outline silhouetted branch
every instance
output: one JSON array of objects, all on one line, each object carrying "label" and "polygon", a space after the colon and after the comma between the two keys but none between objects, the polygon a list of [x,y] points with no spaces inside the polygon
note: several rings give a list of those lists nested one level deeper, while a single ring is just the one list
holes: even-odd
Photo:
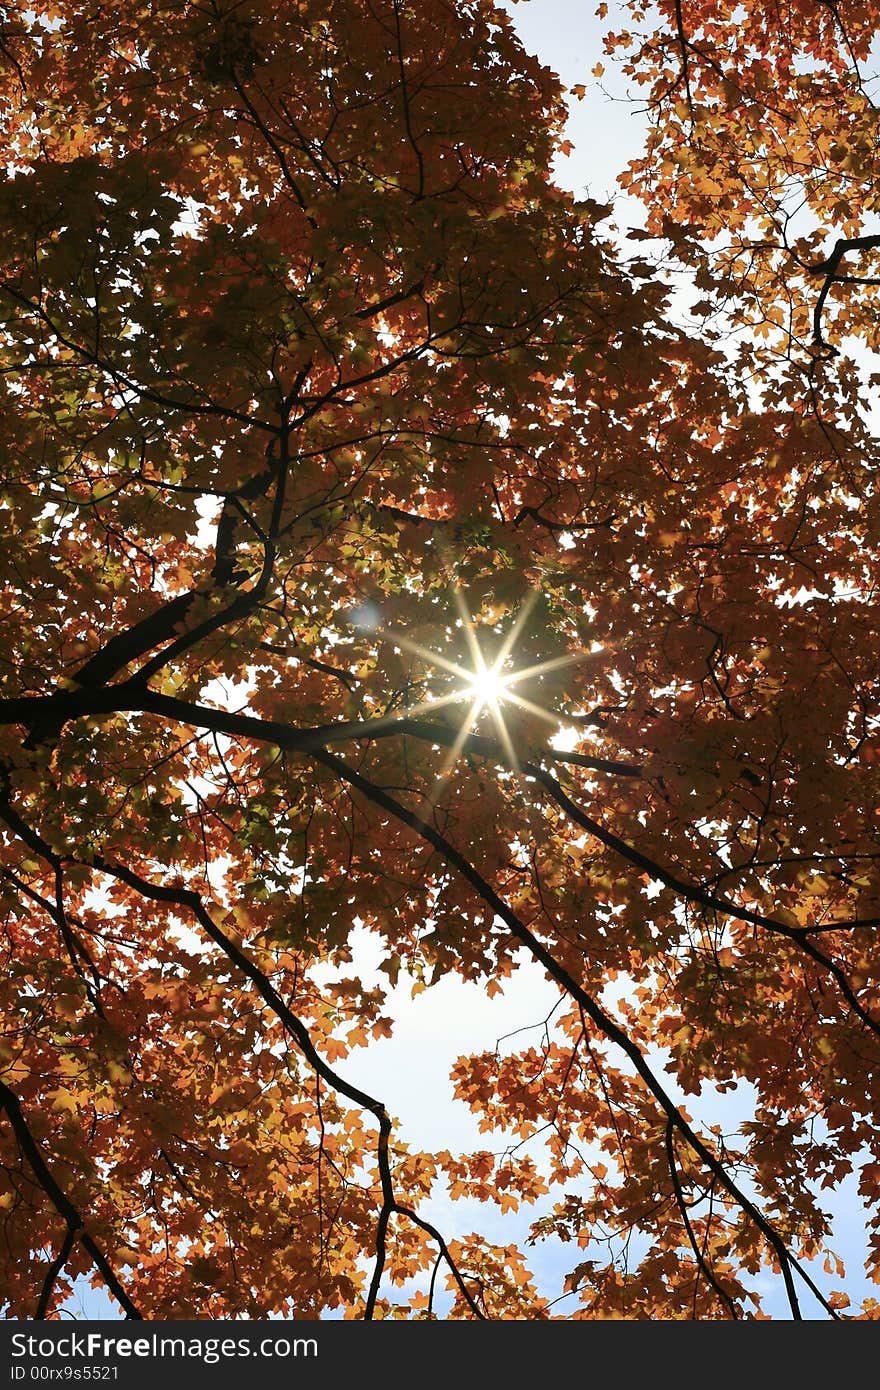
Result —
[{"label": "silhouetted branch", "polygon": [[38,1316],[44,1316],[56,1280],[74,1245],[77,1240],[88,1251],[104,1278],[110,1292],[116,1297],[129,1319],[141,1319],[141,1315],[129,1297],[99,1246],[85,1229],[84,1218],[55,1180],[26,1121],[19,1098],[6,1084],[0,1081],[0,1106],[7,1114],[21,1152],[39,1185],[66,1224],[66,1236],[59,1255],[51,1264],[43,1284],[38,1305]]}]

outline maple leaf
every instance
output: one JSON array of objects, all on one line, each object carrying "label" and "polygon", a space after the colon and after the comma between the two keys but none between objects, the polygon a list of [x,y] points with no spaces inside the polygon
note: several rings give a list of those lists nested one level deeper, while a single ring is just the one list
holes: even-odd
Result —
[{"label": "maple leaf", "polygon": [[[860,1191],[876,1202],[880,956],[877,447],[863,409],[864,370],[843,351],[847,340],[873,341],[880,242],[864,219],[876,202],[876,118],[861,72],[879,25],[875,4],[777,8],[756,0],[663,0],[605,46],[647,95],[653,124],[621,183],[647,203],[637,260],[599,231],[612,207],[568,195],[550,177],[566,114],[563,89],[493,6],[365,0],[107,11],[60,0],[49,15],[16,4],[4,45],[0,125],[10,157],[0,181],[3,543],[0,549],[0,1206],[5,1224],[0,1283],[8,1317],[53,1316],[81,1274],[101,1282],[128,1318],[723,1318],[765,1315],[758,1275],[771,1274],[791,1315],[843,1316],[849,1298],[811,1270],[844,1280],[820,1197],[860,1165]],[[422,1152],[379,1094],[354,1082],[355,1048],[379,1058],[400,1017],[456,983],[498,1000],[524,957],[538,966],[556,1005],[543,1020],[457,1058],[451,1079],[486,1147]],[[456,1241],[423,1214],[435,1191],[476,1204],[486,1230]],[[537,1239],[582,1252],[552,1300],[527,1259]],[[752,1096],[737,1134],[693,1118],[680,1100]],[[672,257],[692,288],[691,331],[672,322],[666,270]],[[368,977],[355,948],[366,931],[378,961]]]}]

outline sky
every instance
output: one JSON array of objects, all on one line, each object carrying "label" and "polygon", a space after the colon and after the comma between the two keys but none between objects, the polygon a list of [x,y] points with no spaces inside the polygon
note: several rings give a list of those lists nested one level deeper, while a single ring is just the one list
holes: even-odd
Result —
[{"label": "sky", "polygon": [[[510,15],[525,48],[552,69],[568,88],[580,83],[588,89],[584,100],[571,99],[566,135],[574,147],[571,156],[559,158],[555,170],[557,180],[579,197],[590,196],[601,202],[615,200],[620,221],[640,223],[640,205],[622,195],[615,179],[627,162],[641,154],[645,125],[644,106],[629,95],[623,79],[603,53],[602,37],[614,24],[619,5],[609,4],[609,15],[601,21],[595,16],[591,3],[574,0],[500,0],[500,4]],[[596,63],[603,62],[606,69],[600,80],[591,75]]]},{"label": "sky", "polygon": [[[468,1108],[453,1099],[448,1071],[460,1053],[492,1049],[506,1033],[541,1023],[557,1002],[558,993],[537,966],[526,961],[499,997],[490,1000],[480,987],[447,979],[412,1000],[404,977],[393,992],[390,1011],[396,1020],[395,1036],[352,1054],[340,1068],[347,1080],[383,1098],[391,1114],[399,1118],[398,1130],[413,1147],[438,1148],[504,1146],[497,1136],[481,1135]],[[567,134],[573,145],[572,155],[558,159],[555,178],[577,196],[615,202],[615,221],[622,231],[641,222],[639,205],[622,196],[614,180],[628,160],[640,154],[645,122],[644,109],[628,96],[610,61],[600,82],[590,72],[603,57],[601,35],[614,21],[615,4],[601,23],[582,0],[505,0],[525,47],[553,69],[567,86],[584,83],[588,92],[582,101],[573,100]],[[440,1226],[446,1238],[478,1229],[501,1244],[517,1240],[540,1208],[526,1208],[523,1215],[502,1217],[498,1211],[465,1202],[451,1203],[439,1196],[419,1210]],[[858,1276],[864,1241],[860,1207],[852,1181],[835,1198],[837,1251],[854,1269],[847,1285],[853,1297],[877,1291]],[[562,1278],[581,1253],[569,1247],[546,1245],[530,1252],[542,1292],[552,1298],[560,1293]],[[748,1113],[748,1096],[742,1091],[722,1100],[709,1094],[702,1102],[687,1098],[694,1119],[733,1126]],[[68,1305],[69,1315],[93,1318],[117,1316],[106,1296],[81,1287]],[[378,961],[377,946],[363,931],[356,933],[358,970],[369,979]],[[788,1310],[773,1280],[759,1280],[768,1296],[768,1310],[783,1318]],[[805,1298],[805,1316],[813,1315]]]}]

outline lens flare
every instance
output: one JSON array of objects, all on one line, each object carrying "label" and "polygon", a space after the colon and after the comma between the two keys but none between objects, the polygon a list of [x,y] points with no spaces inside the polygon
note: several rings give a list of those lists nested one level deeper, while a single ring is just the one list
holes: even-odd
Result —
[{"label": "lens flare", "polygon": [[[377,722],[392,724],[434,714],[458,705],[467,706],[457,724],[455,736],[439,771],[429,804],[435,805],[456,763],[467,750],[468,740],[485,716],[489,716],[504,762],[515,772],[519,772],[519,761],[505,720],[504,707],[516,707],[542,719],[553,727],[559,727],[559,715],[522,696],[515,687],[523,681],[583,660],[583,653],[570,654],[517,669],[512,660],[516,644],[539,595],[533,592],[521,608],[511,628],[498,648],[495,633],[490,631],[485,647],[481,645],[479,630],[460,591],[454,593],[461,632],[467,647],[468,665],[415,642],[399,631],[391,631],[386,637],[398,648],[410,652],[426,664],[455,678],[456,684],[445,693],[434,696],[369,723],[374,728]],[[486,660],[491,642],[492,660]]]},{"label": "lens flare", "polygon": [[485,667],[468,677],[461,697],[478,703],[481,709],[498,704],[505,696],[509,685],[517,680],[516,672],[503,676],[498,669],[496,664],[491,667]]}]

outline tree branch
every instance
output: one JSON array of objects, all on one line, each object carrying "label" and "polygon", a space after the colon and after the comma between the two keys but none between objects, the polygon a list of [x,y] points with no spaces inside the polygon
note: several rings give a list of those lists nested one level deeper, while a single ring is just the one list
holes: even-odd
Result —
[{"label": "tree branch", "polygon": [[474,1315],[481,1320],[483,1316],[466,1287],[445,1242],[437,1229],[395,1198],[389,1150],[392,1124],[383,1103],[343,1078],[320,1056],[306,1027],[280,996],[269,978],[253,961],[214,921],[199,894],[190,890],[169,888],[146,879],[127,866],[116,864],[96,856],[93,862],[95,868],[124,883],[146,898],[184,908],[191,912],[205,933],[249,981],[292,1037],[313,1070],[337,1092],[374,1115],[379,1125],[377,1155],[382,1197],[376,1232],[376,1257],[365,1306],[364,1319],[371,1320],[374,1316],[380,1283],[385,1268],[387,1228],[392,1215],[399,1214],[411,1220],[436,1241]]},{"label": "tree branch", "polygon": [[513,936],[583,1010],[604,1036],[624,1052],[671,1124],[764,1237],[779,1265],[793,1318],[801,1321],[801,1314],[792,1272],[797,1273],[832,1318],[839,1319],[838,1314],[789,1250],[773,1226],[730,1176],[724,1166],[685,1119],[648,1064],[640,1049],[535,936],[469,861],[437,830],[333,754],[315,750],[311,756],[392,816],[434,847],[456,873],[471,885],[493,913],[507,925]]},{"label": "tree branch", "polygon": [[837,240],[829,256],[824,260],[813,265],[809,268],[812,273],[824,275],[824,280],[813,312],[813,340],[817,346],[836,354],[837,350],[829,346],[823,336],[822,323],[822,315],[826,299],[832,285],[839,280],[849,278],[838,276],[838,268],[843,257],[853,251],[862,251],[880,248],[880,233],[854,238],[841,238]]},{"label": "tree branch", "polygon": [[21,1152],[32,1171],[37,1183],[65,1222],[67,1230],[62,1250],[47,1272],[43,1285],[38,1306],[43,1308],[43,1317],[53,1287],[62,1266],[68,1258],[74,1242],[79,1241],[89,1253],[103,1276],[110,1292],[116,1297],[129,1319],[141,1320],[141,1316],[98,1245],[85,1229],[84,1218],[55,1180],[26,1121],[19,1098],[6,1084],[0,1081],[0,1106],[7,1114]]}]

